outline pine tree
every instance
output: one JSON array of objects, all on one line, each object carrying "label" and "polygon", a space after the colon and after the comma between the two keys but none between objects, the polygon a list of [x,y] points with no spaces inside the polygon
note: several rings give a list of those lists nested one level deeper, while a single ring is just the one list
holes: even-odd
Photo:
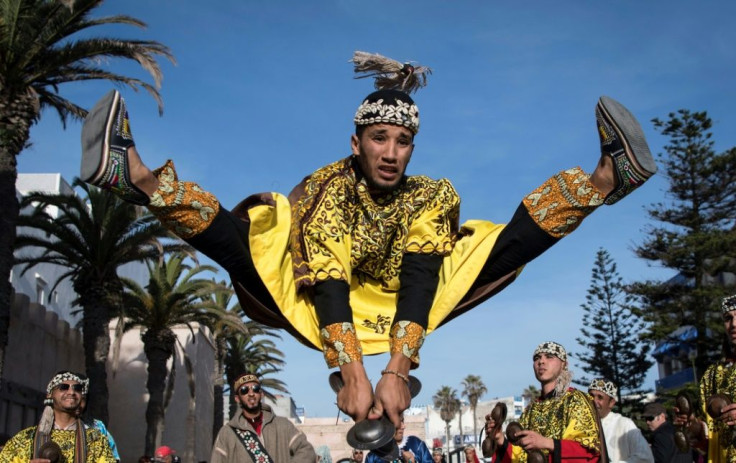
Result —
[{"label": "pine tree", "polygon": [[631,293],[640,297],[641,313],[649,323],[649,339],[664,340],[677,327],[690,324],[697,329],[695,368],[696,375],[700,378],[707,366],[719,352],[720,343],[712,341],[723,329],[719,317],[719,305],[722,297],[734,292],[733,274],[736,258],[736,147],[719,154],[714,151],[711,131],[712,121],[705,112],[691,112],[685,109],[669,114],[667,120],[653,119],[654,124],[670,141],[664,148],[667,155],[659,154],[659,163],[669,181],[667,201],[651,205],[647,213],[659,224],[649,229],[648,238],[635,249],[638,256],[660,266],[674,270],[677,275],[667,281],[642,281],[631,285]]},{"label": "pine tree", "polygon": [[586,303],[581,305],[584,312],[581,331],[582,336],[575,339],[584,350],[576,355],[584,372],[592,377],[583,377],[575,382],[587,388],[592,379],[602,377],[612,381],[618,386],[617,404],[622,404],[622,392],[629,394],[637,394],[645,392],[642,387],[646,374],[654,362],[648,359],[651,344],[641,340],[639,335],[643,327],[642,321],[631,309],[632,296],[626,293],[626,288],[617,270],[616,264],[606,250],[599,248],[592,272],[591,284],[586,296]]}]

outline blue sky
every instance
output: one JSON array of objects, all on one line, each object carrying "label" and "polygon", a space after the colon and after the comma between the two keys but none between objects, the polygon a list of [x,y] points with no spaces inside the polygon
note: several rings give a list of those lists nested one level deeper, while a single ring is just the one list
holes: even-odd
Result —
[{"label": "blue sky", "polygon": [[[206,6],[191,0],[128,0],[104,4],[99,14],[128,14],[147,22],[148,29],[108,28],[103,34],[161,41],[171,48],[179,64],[163,63],[165,113],[159,118],[153,98],[124,89],[138,150],[152,167],[174,158],[181,178],[197,181],[229,208],[251,193],[269,191],[287,192],[312,170],[348,155],[353,115],[362,98],[372,90],[370,81],[353,79],[350,59],[354,50],[380,53],[401,61],[411,60],[434,68],[427,87],[415,95],[422,123],[409,173],[450,178],[462,198],[461,220],[484,219],[506,223],[524,195],[557,171],[577,165],[591,171],[599,155],[593,109],[600,94],[617,98],[639,117],[654,153],[661,153],[666,140],[655,132],[649,120],[683,108],[707,111],[714,121],[714,137],[717,151],[736,146],[734,101],[736,3],[728,1],[476,1],[278,1],[219,0]],[[645,206],[667,200],[665,176],[658,175],[634,194],[614,206],[601,208],[574,233],[528,266],[516,282],[499,295],[429,336],[422,350],[422,366],[416,373],[425,386],[413,403],[425,405],[443,384],[459,389],[467,374],[480,375],[490,391],[483,399],[517,394],[534,381],[530,354],[540,341],[560,341],[575,358],[584,302],[597,249],[609,250],[625,281],[672,276],[670,271],[650,266],[634,257],[632,247],[644,240],[649,222]],[[33,145],[18,158],[19,173],[60,172],[70,180],[79,173],[81,124],[71,121],[64,132],[55,114],[47,113],[31,133]],[[322,356],[286,337],[281,345],[288,363],[283,375],[298,406],[305,406],[308,416],[333,416],[337,413]],[[112,86],[106,83],[67,84],[59,89],[64,96],[88,108]],[[388,357],[366,358],[366,368],[375,385]],[[147,77],[133,65],[111,61],[103,64],[118,72]],[[646,386],[652,387],[657,374],[653,369]]]}]

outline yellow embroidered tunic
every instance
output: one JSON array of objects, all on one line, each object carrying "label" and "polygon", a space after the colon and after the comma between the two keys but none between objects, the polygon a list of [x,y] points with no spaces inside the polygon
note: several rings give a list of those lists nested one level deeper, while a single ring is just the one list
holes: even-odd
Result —
[{"label": "yellow embroidered tunic", "polygon": [[736,363],[723,361],[709,366],[701,380],[700,385],[701,402],[708,429],[708,461],[713,463],[736,462],[736,427],[727,425],[722,421],[713,420],[707,413],[705,409],[709,397],[717,393],[726,395],[733,400],[736,396]]},{"label": "yellow embroidered tunic", "polygon": [[[533,430],[546,437],[561,441],[561,459],[574,458],[583,458],[586,454],[596,460],[601,451],[600,432],[596,411],[591,400],[585,393],[575,389],[570,389],[560,397],[555,397],[532,402],[523,412],[519,422],[524,429]],[[527,454],[521,447],[513,446],[511,452],[511,461],[516,462],[527,462]]]},{"label": "yellow embroidered tunic", "polygon": [[[0,453],[0,463],[27,463],[32,457],[33,441],[36,427],[32,426],[21,431],[8,441]],[[90,427],[85,430],[87,447],[86,463],[116,463],[107,439],[98,429]],[[53,429],[50,436],[51,440],[59,445],[64,459],[62,463],[74,463],[76,435],[76,430],[65,430]]]},{"label": "yellow embroidered tunic", "polygon": [[387,352],[389,348],[389,330],[396,311],[402,258],[405,252],[440,255],[444,257],[437,291],[429,316],[428,333],[437,327],[466,294],[486,260],[503,226],[484,221],[471,221],[458,228],[459,197],[447,179],[436,181],[423,176],[407,177],[401,187],[381,198],[371,198],[365,183],[356,178],[349,157],[320,169],[305,180],[293,208],[283,195],[272,193],[274,202],[249,208],[251,254],[258,273],[284,315],[299,333],[315,346],[322,346],[314,304],[302,289],[330,278],[350,283],[350,303],[357,335],[365,355]]}]

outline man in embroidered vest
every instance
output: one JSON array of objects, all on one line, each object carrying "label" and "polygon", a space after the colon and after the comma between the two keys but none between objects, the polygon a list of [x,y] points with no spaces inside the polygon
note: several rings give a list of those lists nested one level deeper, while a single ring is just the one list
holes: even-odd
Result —
[{"label": "man in embroidered vest", "polygon": [[231,391],[241,410],[218,432],[211,454],[210,463],[280,463],[284,462],[299,463],[314,463],[317,458],[314,448],[307,440],[305,435],[294,426],[287,418],[275,416],[269,406],[261,403],[264,395],[259,378],[252,374],[242,374],[232,384]]},{"label": "man in embroidered vest", "polygon": [[[268,192],[249,197],[232,211],[225,210],[215,196],[193,182],[179,181],[172,161],[152,171],[142,161],[133,140],[126,106],[117,91],[110,92],[90,111],[83,128],[81,178],[88,183],[111,190],[125,200],[146,206],[171,230],[228,271],[244,311],[252,319],[287,331],[306,345],[323,351],[328,368],[339,368],[343,385],[337,393],[337,406],[357,422],[386,415],[398,427],[400,414],[410,405],[409,370],[419,365],[419,352],[426,335],[511,284],[522,267],[572,231],[601,204],[613,204],[645,182],[657,169],[638,123],[624,106],[603,96],[594,111],[601,150],[596,147],[596,168],[590,176],[578,167],[561,171],[526,196],[507,225],[475,220],[459,225],[460,199],[448,180],[405,175],[419,128],[419,110],[409,94],[426,83],[427,68],[394,61],[379,55],[355,52],[355,71],[375,76],[377,90],[363,100],[354,116],[355,132],[350,139],[351,155],[311,173],[287,196]],[[374,390],[362,363],[362,356],[387,352],[391,355]]]},{"label": "man in embroidered vest", "polygon": [[[707,427],[707,435],[703,437],[701,433],[694,433],[695,442],[691,443],[701,451],[706,452],[708,463],[723,463],[736,461],[736,329],[736,294],[723,298],[721,305],[721,314],[724,325],[725,336],[723,356],[719,361],[709,366],[700,381],[700,398]],[[688,416],[682,414],[675,408],[676,415],[673,421],[676,426],[692,426],[694,421],[701,421],[693,413]]]},{"label": "man in embroidered vest", "polygon": [[[522,413],[519,423],[524,430],[517,433],[515,443],[510,443],[499,428],[494,436],[496,444],[496,450],[492,458],[495,463],[538,461],[557,463],[563,462],[596,463],[601,461],[602,444],[602,434],[597,413],[592,400],[587,394],[571,387],[572,374],[568,369],[567,356],[564,347],[557,343],[549,341],[541,344],[535,349],[533,356],[533,366],[536,379],[540,382],[540,397],[532,402]],[[496,428],[490,414],[486,418],[486,428],[487,432]]]},{"label": "man in embroidered vest", "polygon": [[78,416],[78,411],[82,396],[88,392],[88,379],[82,379],[82,375],[67,371],[63,371],[56,374],[47,385],[46,405],[38,426],[29,427],[19,432],[8,441],[0,453],[0,463],[84,463],[115,463],[107,438],[95,426],[85,426]]},{"label": "man in embroidered vest", "polygon": [[619,462],[634,463],[653,463],[652,451],[642,433],[632,420],[612,411],[616,403],[618,390],[616,385],[611,381],[603,378],[593,379],[587,391],[592,397],[600,418],[609,459],[613,463]]}]

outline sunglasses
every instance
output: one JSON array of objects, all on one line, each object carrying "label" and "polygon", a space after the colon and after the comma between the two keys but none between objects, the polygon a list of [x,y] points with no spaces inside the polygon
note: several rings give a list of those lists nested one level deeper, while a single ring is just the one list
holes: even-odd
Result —
[{"label": "sunglasses", "polygon": [[657,417],[653,416],[645,416],[644,418],[646,422],[652,421]]},{"label": "sunglasses", "polygon": [[240,395],[244,395],[248,394],[251,389],[255,394],[260,393],[262,389],[261,386],[256,384],[257,385],[250,386],[244,385],[240,387],[238,391]]},{"label": "sunglasses", "polygon": [[84,391],[84,387],[83,385],[78,383],[74,384],[60,383],[57,387],[58,390],[63,391],[67,391],[71,388],[72,388],[74,392],[82,393]]}]

